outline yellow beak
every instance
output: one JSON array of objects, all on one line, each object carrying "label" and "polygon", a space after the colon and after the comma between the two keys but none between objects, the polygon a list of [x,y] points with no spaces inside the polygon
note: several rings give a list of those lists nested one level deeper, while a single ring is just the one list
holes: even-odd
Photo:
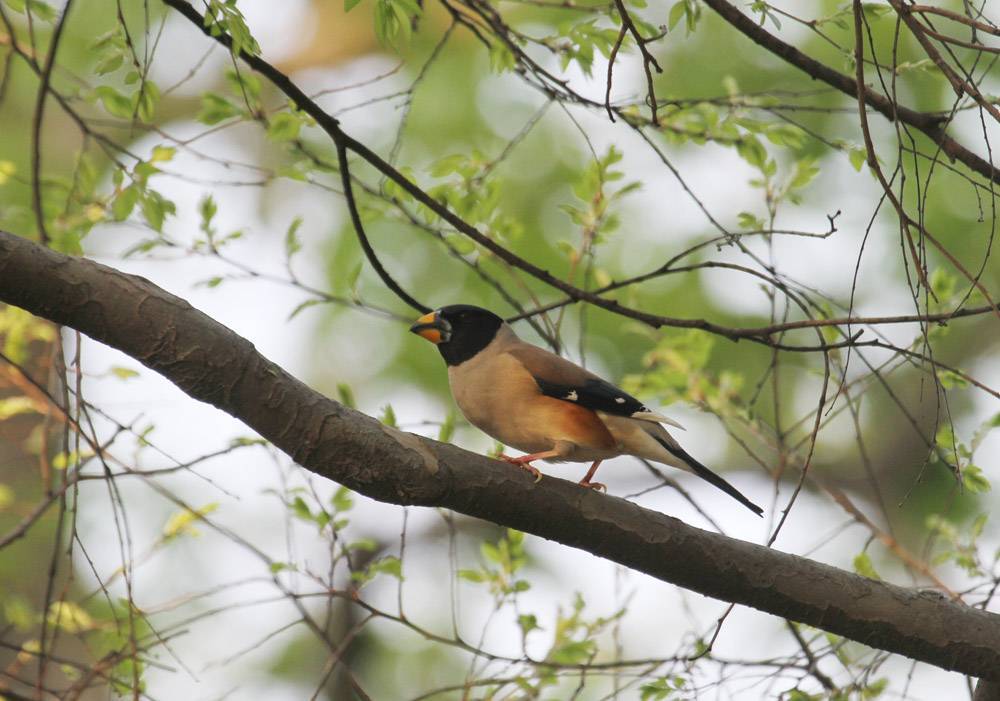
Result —
[{"label": "yellow beak", "polygon": [[413,326],[411,326],[410,331],[422,337],[436,345],[449,339],[451,330],[448,322],[438,316],[437,312],[431,312],[420,317]]}]

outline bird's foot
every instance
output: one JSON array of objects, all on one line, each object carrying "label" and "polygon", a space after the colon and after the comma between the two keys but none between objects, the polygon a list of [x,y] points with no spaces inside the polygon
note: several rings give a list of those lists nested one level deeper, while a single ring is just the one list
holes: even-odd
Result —
[{"label": "bird's foot", "polygon": [[581,480],[578,484],[583,487],[587,487],[596,491],[607,493],[607,488],[605,484],[597,482],[592,482],[585,480]]},{"label": "bird's foot", "polygon": [[527,471],[533,476],[536,483],[542,479],[542,473],[530,463],[532,456],[511,457],[501,453],[498,458],[503,461],[517,466]]}]

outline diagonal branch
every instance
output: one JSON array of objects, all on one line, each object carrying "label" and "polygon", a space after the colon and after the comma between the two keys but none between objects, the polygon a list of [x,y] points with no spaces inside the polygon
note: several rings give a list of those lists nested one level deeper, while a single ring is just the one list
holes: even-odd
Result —
[{"label": "diagonal branch", "polygon": [[[721,325],[707,320],[670,317],[632,308],[602,296],[601,291],[587,291],[570,284],[498,243],[456,214],[413,182],[391,164],[365,145],[344,132],[338,120],[326,112],[283,72],[259,56],[243,53],[239,56],[254,70],[264,76],[302,111],[312,117],[334,142],[338,149],[351,151],[457,230],[505,262],[566,295],[570,302],[583,301],[610,312],[636,320],[655,328],[664,326],[699,329],[733,340],[745,339],[771,346],[776,345],[770,334],[785,329],[777,326],[757,328],[737,328]],[[233,42],[225,33],[212,36],[201,14],[185,0],[163,0],[164,4],[174,9],[212,39],[229,48]],[[856,82],[840,74],[799,53],[793,46],[788,49],[827,71],[848,81],[851,87],[846,92],[855,96]],[[899,107],[900,115],[908,114],[920,123],[936,124],[938,118]],[[868,90],[866,94],[883,101],[887,111],[897,108],[878,94]],[[828,325],[824,322],[792,322],[796,328],[812,325]],[[356,231],[364,248],[366,237],[356,221]],[[754,32],[760,28],[734,8],[734,12],[748,21]],[[385,269],[370,255],[369,260],[377,271]],[[975,314],[991,311],[993,306],[975,309]],[[728,6],[723,0],[705,0],[710,3],[719,2]],[[608,291],[621,285],[611,285],[603,291]]]},{"label": "diagonal branch", "polygon": [[85,259],[66,256],[14,235],[0,231],[0,300],[81,332],[123,352],[166,377],[192,398],[208,402],[246,423],[305,468],[383,502],[442,507],[495,522],[584,550],[687,589],[824,629],[862,643],[976,677],[1000,681],[1000,616],[946,600],[936,593],[913,590],[862,577],[808,559],[694,528],[667,516],[550,476],[537,484],[521,470],[448,445],[393,429],[316,393],[257,352],[249,341],[149,281]]},{"label": "diagonal branch", "polygon": [[756,43],[790,64],[795,66],[814,78],[820,80],[852,97],[861,97],[866,105],[877,111],[891,121],[899,120],[918,129],[939,146],[949,158],[960,161],[970,169],[995,182],[1000,183],[1000,171],[989,162],[960,144],[946,133],[941,125],[944,120],[941,116],[918,111],[896,104],[890,99],[866,86],[859,87],[853,78],[829,67],[804,53],[770,33],[726,0],[703,0],[709,6],[729,24]]}]

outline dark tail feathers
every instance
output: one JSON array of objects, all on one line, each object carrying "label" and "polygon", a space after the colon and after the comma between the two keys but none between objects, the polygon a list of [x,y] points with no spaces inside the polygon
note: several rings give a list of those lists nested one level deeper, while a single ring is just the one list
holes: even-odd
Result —
[{"label": "dark tail feathers", "polygon": [[695,474],[728,494],[759,516],[763,516],[763,509],[755,504],[728,482],[695,459],[678,446],[674,447],[656,435],[651,434],[669,453],[682,460],[691,467]]}]

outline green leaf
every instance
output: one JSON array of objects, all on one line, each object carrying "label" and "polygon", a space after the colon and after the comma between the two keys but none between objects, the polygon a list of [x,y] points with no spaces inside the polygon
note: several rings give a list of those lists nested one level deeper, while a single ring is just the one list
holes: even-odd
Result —
[{"label": "green leaf", "polygon": [[110,86],[98,86],[94,91],[94,93],[101,103],[106,111],[111,115],[125,119],[131,119],[133,114],[133,105],[132,100]]},{"label": "green leaf", "polygon": [[226,71],[225,76],[232,92],[239,97],[240,101],[248,103],[254,108],[258,107],[260,103],[261,87],[261,80],[253,73],[246,70],[238,70],[231,68]]},{"label": "green leaf", "polygon": [[941,302],[945,302],[954,296],[957,288],[957,277],[942,267],[937,267],[932,271],[929,282],[933,293]]},{"label": "green leaf", "polygon": [[801,128],[790,124],[780,123],[771,125],[766,129],[765,136],[773,143],[780,146],[786,146],[793,149],[800,149],[804,146],[807,135]]},{"label": "green leaf", "polygon": [[765,229],[766,223],[761,219],[752,213],[744,211],[739,213],[737,219],[739,228],[743,229],[745,231],[760,231]]},{"label": "green leaf", "polygon": [[202,286],[211,289],[215,288],[222,284],[225,280],[225,278],[221,276],[214,276],[195,284],[198,286]]},{"label": "green leaf", "polygon": [[162,172],[151,162],[140,162],[133,168],[133,180],[142,186],[146,185],[150,177],[151,177]]},{"label": "green leaf", "polygon": [[767,153],[765,148],[757,138],[750,136],[746,136],[737,143],[737,153],[749,164],[763,171],[767,160]]},{"label": "green leaf", "polygon": [[351,491],[346,487],[340,486],[331,498],[331,503],[334,509],[338,512],[345,512],[353,508],[354,503],[351,495]]},{"label": "green leaf", "polygon": [[[679,678],[672,680],[666,678],[662,678],[642,685],[640,688],[640,701],[660,701],[667,699],[677,691],[682,689],[684,685],[684,680]],[[676,679],[680,679],[679,684]]]},{"label": "green leaf", "polygon": [[496,41],[490,45],[489,51],[489,55],[491,70],[498,74],[514,70],[517,64],[517,60],[515,56],[502,41]]},{"label": "green leaf", "polygon": [[151,228],[158,232],[162,232],[163,225],[166,217],[176,213],[176,206],[172,201],[168,200],[154,190],[147,190],[140,199],[141,209],[144,217]]},{"label": "green leaf", "polygon": [[481,552],[485,559],[496,564],[502,564],[503,559],[497,546],[488,542],[483,542],[480,547]]},{"label": "green leaf", "polygon": [[294,254],[301,250],[302,245],[297,235],[298,230],[303,222],[302,217],[298,216],[293,219],[286,232],[285,239],[285,250],[286,258],[290,259]]},{"label": "green leaf", "polygon": [[449,411],[444,421],[440,427],[437,439],[439,442],[446,443],[450,442],[455,430],[456,415],[454,411]]},{"label": "green leaf", "polygon": [[946,389],[959,388],[967,388],[970,384],[966,378],[950,370],[946,370],[942,368],[937,368],[937,376],[942,387]]},{"label": "green leaf", "polygon": [[881,678],[873,682],[868,683],[862,691],[862,699],[873,699],[879,696],[888,688],[889,680],[888,678]]},{"label": "green leaf", "polygon": [[863,148],[852,148],[847,156],[851,161],[851,165],[854,166],[854,170],[861,172],[861,168],[868,162],[868,151]]},{"label": "green leaf", "polygon": [[386,425],[395,428],[397,425],[397,421],[396,416],[391,404],[388,404],[383,407],[383,412],[380,421]]},{"label": "green leaf", "polygon": [[339,401],[346,406],[352,409],[356,409],[357,406],[354,394],[352,388],[346,383],[338,383],[337,388]]},{"label": "green leaf", "polygon": [[817,694],[809,694],[798,689],[792,689],[787,696],[787,701],[821,701],[824,696]]},{"label": "green leaf", "polygon": [[113,217],[115,221],[124,221],[132,212],[139,199],[140,192],[137,185],[133,184],[118,192],[113,201],[111,209]]},{"label": "green leaf", "polygon": [[592,640],[581,640],[579,641],[570,641],[559,646],[549,655],[548,660],[560,664],[573,665],[582,663],[587,661],[595,655],[597,650],[596,642]]},{"label": "green leaf", "polygon": [[149,162],[152,163],[168,162],[172,160],[176,154],[177,148],[159,145],[154,147]]},{"label": "green leaf", "polygon": [[294,140],[298,137],[301,126],[301,121],[296,115],[286,112],[275,114],[270,120],[267,129],[268,138],[276,142],[285,142]]},{"label": "green leaf", "polygon": [[211,126],[230,118],[243,114],[242,110],[235,105],[226,98],[215,93],[204,93],[202,96],[202,104],[201,109],[196,118],[201,123]]},{"label": "green leaf", "polygon": [[123,65],[125,54],[120,51],[116,51],[107,55],[95,66],[94,71],[99,75],[105,75],[113,72],[119,69]]},{"label": "green leaf", "polygon": [[160,92],[158,86],[150,80],[146,80],[140,84],[139,90],[136,95],[137,109],[137,114],[140,120],[147,123],[151,122],[154,118],[155,112],[160,96]]},{"label": "green leaf", "polygon": [[991,484],[984,474],[981,468],[975,465],[966,465],[962,472],[962,479],[965,489],[974,494],[987,492],[991,490]]},{"label": "green leaf", "polygon": [[812,159],[803,159],[796,163],[795,170],[788,186],[790,190],[794,190],[801,189],[808,185],[820,172],[819,168]]},{"label": "green leaf", "polygon": [[459,578],[476,583],[481,583],[487,581],[487,576],[482,570],[464,569],[459,569],[457,573]]},{"label": "green leaf", "polygon": [[442,178],[459,171],[461,167],[468,162],[468,157],[463,154],[452,154],[441,158],[434,162],[429,167],[429,174],[433,177]]},{"label": "green leaf", "polygon": [[211,36],[216,37],[227,33],[231,39],[231,51],[235,57],[245,52],[250,55],[257,55],[261,52],[259,46],[253,37],[240,10],[236,7],[236,0],[208,0],[208,6],[205,13],[204,24]]},{"label": "green leaf", "polygon": [[196,537],[201,534],[194,525],[205,516],[219,509],[219,502],[211,502],[203,506],[192,510],[186,508],[172,514],[163,527],[163,539],[170,540],[184,535]]},{"label": "green leaf", "polygon": [[206,194],[199,200],[198,209],[201,221],[200,226],[201,231],[206,234],[210,243],[215,233],[212,222],[218,210],[217,206],[211,194]]},{"label": "green leaf", "polygon": [[56,11],[49,5],[41,0],[5,0],[5,2],[14,12],[24,13],[29,9],[34,20],[40,20],[46,22],[52,22],[57,16]]},{"label": "green leaf", "polygon": [[119,366],[112,366],[109,371],[112,374],[119,379],[124,380],[132,379],[140,376],[140,373],[132,369]]},{"label": "green leaf", "polygon": [[294,515],[299,518],[306,521],[314,522],[315,520],[311,510],[302,497],[296,496],[292,503],[292,510]]},{"label": "green leaf", "polygon": [[293,319],[301,312],[313,306],[322,304],[326,301],[322,299],[308,299],[296,306],[290,314],[288,318],[289,321]]},{"label": "green leaf", "polygon": [[990,515],[983,513],[976,517],[970,529],[970,534],[973,540],[977,539],[982,533]]},{"label": "green leaf", "polygon": [[881,578],[874,568],[869,556],[866,552],[862,552],[854,558],[853,564],[855,572],[863,576],[871,579],[880,580]]},{"label": "green leaf", "polygon": [[52,601],[46,618],[50,626],[59,628],[70,634],[74,634],[93,629],[97,626],[90,614],[77,604],[69,601]]},{"label": "green leaf", "polygon": [[127,48],[126,40],[120,24],[113,29],[97,37],[88,47],[93,51],[99,51],[108,49],[114,47]]},{"label": "green leaf", "polygon": [[344,0],[344,9],[345,13],[349,12],[353,9],[359,4],[360,4],[361,0]]},{"label": "green leaf", "polygon": [[232,447],[241,447],[263,445],[267,445],[267,441],[263,438],[246,436],[241,436],[231,439],[229,445]]},{"label": "green leaf", "polygon": [[526,635],[532,631],[542,629],[538,624],[537,617],[532,614],[522,614],[518,616],[517,621],[523,635]]},{"label": "green leaf", "polygon": [[671,9],[668,16],[668,29],[673,30],[676,25],[686,16],[686,4],[684,0],[679,0]]},{"label": "green leaf", "polygon": [[392,556],[387,556],[370,565],[369,570],[372,574],[379,573],[388,574],[400,580],[403,580],[402,568],[402,564],[398,557]]}]

